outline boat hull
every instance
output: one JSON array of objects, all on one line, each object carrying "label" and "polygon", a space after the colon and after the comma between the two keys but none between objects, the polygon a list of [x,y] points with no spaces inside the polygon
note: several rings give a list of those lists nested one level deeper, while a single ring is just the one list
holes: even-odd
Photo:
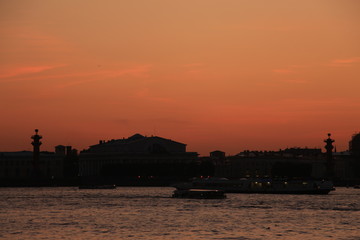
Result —
[{"label": "boat hull", "polygon": [[335,190],[331,181],[318,181],[314,180],[308,181],[273,181],[269,180],[249,179],[238,180],[210,179],[196,179],[195,181],[177,184],[173,185],[178,189],[196,189],[221,190],[227,193],[249,193],[272,194],[327,194],[332,191]]},{"label": "boat hull", "polygon": [[204,189],[187,189],[185,190],[175,190],[172,196],[174,198],[181,198],[200,199],[222,199],[226,198],[225,192],[220,190]]}]

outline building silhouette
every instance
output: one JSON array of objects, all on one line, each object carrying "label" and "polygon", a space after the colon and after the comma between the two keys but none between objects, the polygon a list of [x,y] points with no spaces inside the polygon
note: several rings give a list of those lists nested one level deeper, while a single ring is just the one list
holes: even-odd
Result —
[{"label": "building silhouette", "polygon": [[332,178],[336,184],[345,185],[360,184],[360,133],[353,135],[349,143],[349,151],[339,152],[333,151],[333,140],[329,136],[323,141],[326,143],[324,152],[317,148],[291,148],[275,151],[252,151],[246,150],[232,156],[226,156],[225,152],[218,150],[211,152],[208,157],[198,157],[197,152],[186,152],[186,144],[156,136],[149,137],[138,134],[125,138],[107,141],[103,140],[78,154],[76,149],[69,146],[57,145],[54,152],[40,151],[42,137],[36,129],[35,134],[31,136],[33,151],[0,152],[0,186],[35,186],[58,185],[74,185],[79,184],[79,180],[84,184],[91,183],[95,184],[108,183],[122,185],[168,185],[176,181],[183,181],[193,177],[209,176],[224,177],[233,179],[240,178],[282,178],[321,179]]},{"label": "building silhouette", "polygon": [[78,174],[77,165],[77,154],[76,150],[66,147],[72,151],[68,152],[58,150],[62,148],[57,145],[55,152],[41,151],[40,150],[42,136],[37,133],[40,132],[36,129],[34,135],[30,137],[32,138],[33,151],[4,152],[0,152],[0,186],[45,186],[57,184],[61,185],[66,184],[68,185],[76,182],[76,178]]},{"label": "building silhouette", "polygon": [[192,176],[197,175],[200,167],[198,160],[198,154],[195,152],[186,152],[186,144],[156,136],[147,137],[140,134],[136,134],[128,138],[105,141],[101,139],[98,144],[90,146],[89,148],[81,152],[79,156],[79,175],[83,181],[92,181],[96,182],[107,181],[112,181],[121,184],[125,184],[133,182],[146,181],[169,181],[186,178]]},{"label": "building silhouette", "polygon": [[216,164],[216,175],[220,177],[235,178],[281,178],[285,177],[290,178],[324,178],[326,168],[324,160],[320,149],[295,148],[276,151],[251,151],[247,150],[233,156],[227,156],[223,164]]},{"label": "building silhouette", "polygon": [[241,178],[272,178],[325,179],[332,178],[337,185],[360,184],[360,162],[359,155],[356,155],[356,149],[360,149],[359,145],[360,134],[353,137],[350,142],[352,154],[348,151],[342,152],[333,152],[333,144],[334,140],[329,137],[323,141],[326,143],[325,148],[326,152],[322,152],[319,148],[288,148],[284,150],[274,151],[251,151],[247,150],[233,156],[227,156],[223,162],[213,157],[211,152],[209,159],[212,159],[215,166],[215,176],[220,177],[224,177],[232,179]]},{"label": "building silhouette", "polygon": [[360,156],[360,133],[359,133],[352,135],[352,138],[349,143],[349,150],[351,154],[352,155],[356,156]]}]

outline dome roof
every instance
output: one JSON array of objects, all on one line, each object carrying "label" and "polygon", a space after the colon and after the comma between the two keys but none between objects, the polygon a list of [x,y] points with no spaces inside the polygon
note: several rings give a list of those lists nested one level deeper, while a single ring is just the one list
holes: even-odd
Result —
[{"label": "dome roof", "polygon": [[355,141],[353,140],[358,141],[360,140],[360,133],[356,133],[358,134],[354,134],[352,137],[352,141]]}]

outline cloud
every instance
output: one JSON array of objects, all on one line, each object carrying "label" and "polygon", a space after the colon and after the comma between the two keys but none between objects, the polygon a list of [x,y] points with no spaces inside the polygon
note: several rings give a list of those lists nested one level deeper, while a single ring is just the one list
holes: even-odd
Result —
[{"label": "cloud", "polygon": [[358,63],[360,62],[360,57],[351,57],[353,58],[341,59],[336,59],[332,60],[330,64],[328,64],[328,66],[337,67],[344,67],[353,66],[353,64]]},{"label": "cloud", "polygon": [[48,70],[57,68],[62,67],[67,65],[65,64],[61,64],[57,65],[46,65],[30,66],[18,67],[10,69],[9,68],[1,70],[0,71],[0,80],[3,79],[12,78],[14,77],[28,75],[36,73],[40,73]]},{"label": "cloud", "polygon": [[291,74],[296,73],[301,70],[307,68],[311,67],[313,66],[309,64],[305,65],[300,65],[294,64],[286,67],[274,69],[273,68],[272,72],[280,74]]},{"label": "cloud", "polygon": [[339,59],[333,60],[333,63],[341,63],[345,64],[352,63],[360,62],[360,57],[353,57],[355,58],[343,59]]},{"label": "cloud", "polygon": [[327,63],[317,63],[302,65],[291,65],[280,68],[270,70],[274,73],[283,75],[292,74],[298,73],[307,68],[310,69],[326,66],[335,67],[350,67],[356,64],[360,63],[360,57],[350,57],[352,58],[340,59],[335,59]]},{"label": "cloud", "polygon": [[[1,70],[0,68],[0,81],[3,82],[26,81],[39,80],[47,80],[56,79],[69,80],[56,86],[60,88],[70,87],[76,85],[90,83],[88,82],[100,81],[109,78],[114,78],[126,75],[136,77],[147,77],[147,73],[150,69],[152,65],[140,65],[132,67],[128,67],[120,69],[113,69],[105,70],[98,68],[86,71],[84,70],[75,70],[65,69],[61,72],[57,71],[56,72],[48,71],[70,65],[64,64],[59,64],[55,65],[41,65],[35,66],[13,67],[8,67]],[[112,68],[117,68],[116,66],[112,66]],[[39,73],[43,73],[40,76]]]},{"label": "cloud", "polygon": [[[79,72],[71,74],[61,75],[60,75],[62,78],[67,77],[65,78],[84,77],[97,77],[95,78],[87,79],[75,81],[73,81],[59,85],[57,86],[61,88],[70,87],[76,85],[85,84],[91,82],[101,81],[108,78],[113,78],[128,75],[136,77],[146,77],[147,73],[150,69],[152,65],[141,65],[135,67],[116,70],[98,70],[90,72]],[[60,76],[54,76],[58,78]]]}]

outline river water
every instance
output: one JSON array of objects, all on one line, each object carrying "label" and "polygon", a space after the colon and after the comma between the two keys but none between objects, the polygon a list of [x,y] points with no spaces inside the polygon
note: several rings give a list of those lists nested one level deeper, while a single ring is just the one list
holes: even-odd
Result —
[{"label": "river water", "polygon": [[227,194],[227,199],[215,200],[171,199],[173,188],[139,187],[120,187],[110,190],[80,190],[74,187],[59,188],[0,188],[0,239],[180,239],[298,239],[332,239],[343,240],[360,239],[360,189],[340,188],[328,195],[289,195],[255,194]]}]

